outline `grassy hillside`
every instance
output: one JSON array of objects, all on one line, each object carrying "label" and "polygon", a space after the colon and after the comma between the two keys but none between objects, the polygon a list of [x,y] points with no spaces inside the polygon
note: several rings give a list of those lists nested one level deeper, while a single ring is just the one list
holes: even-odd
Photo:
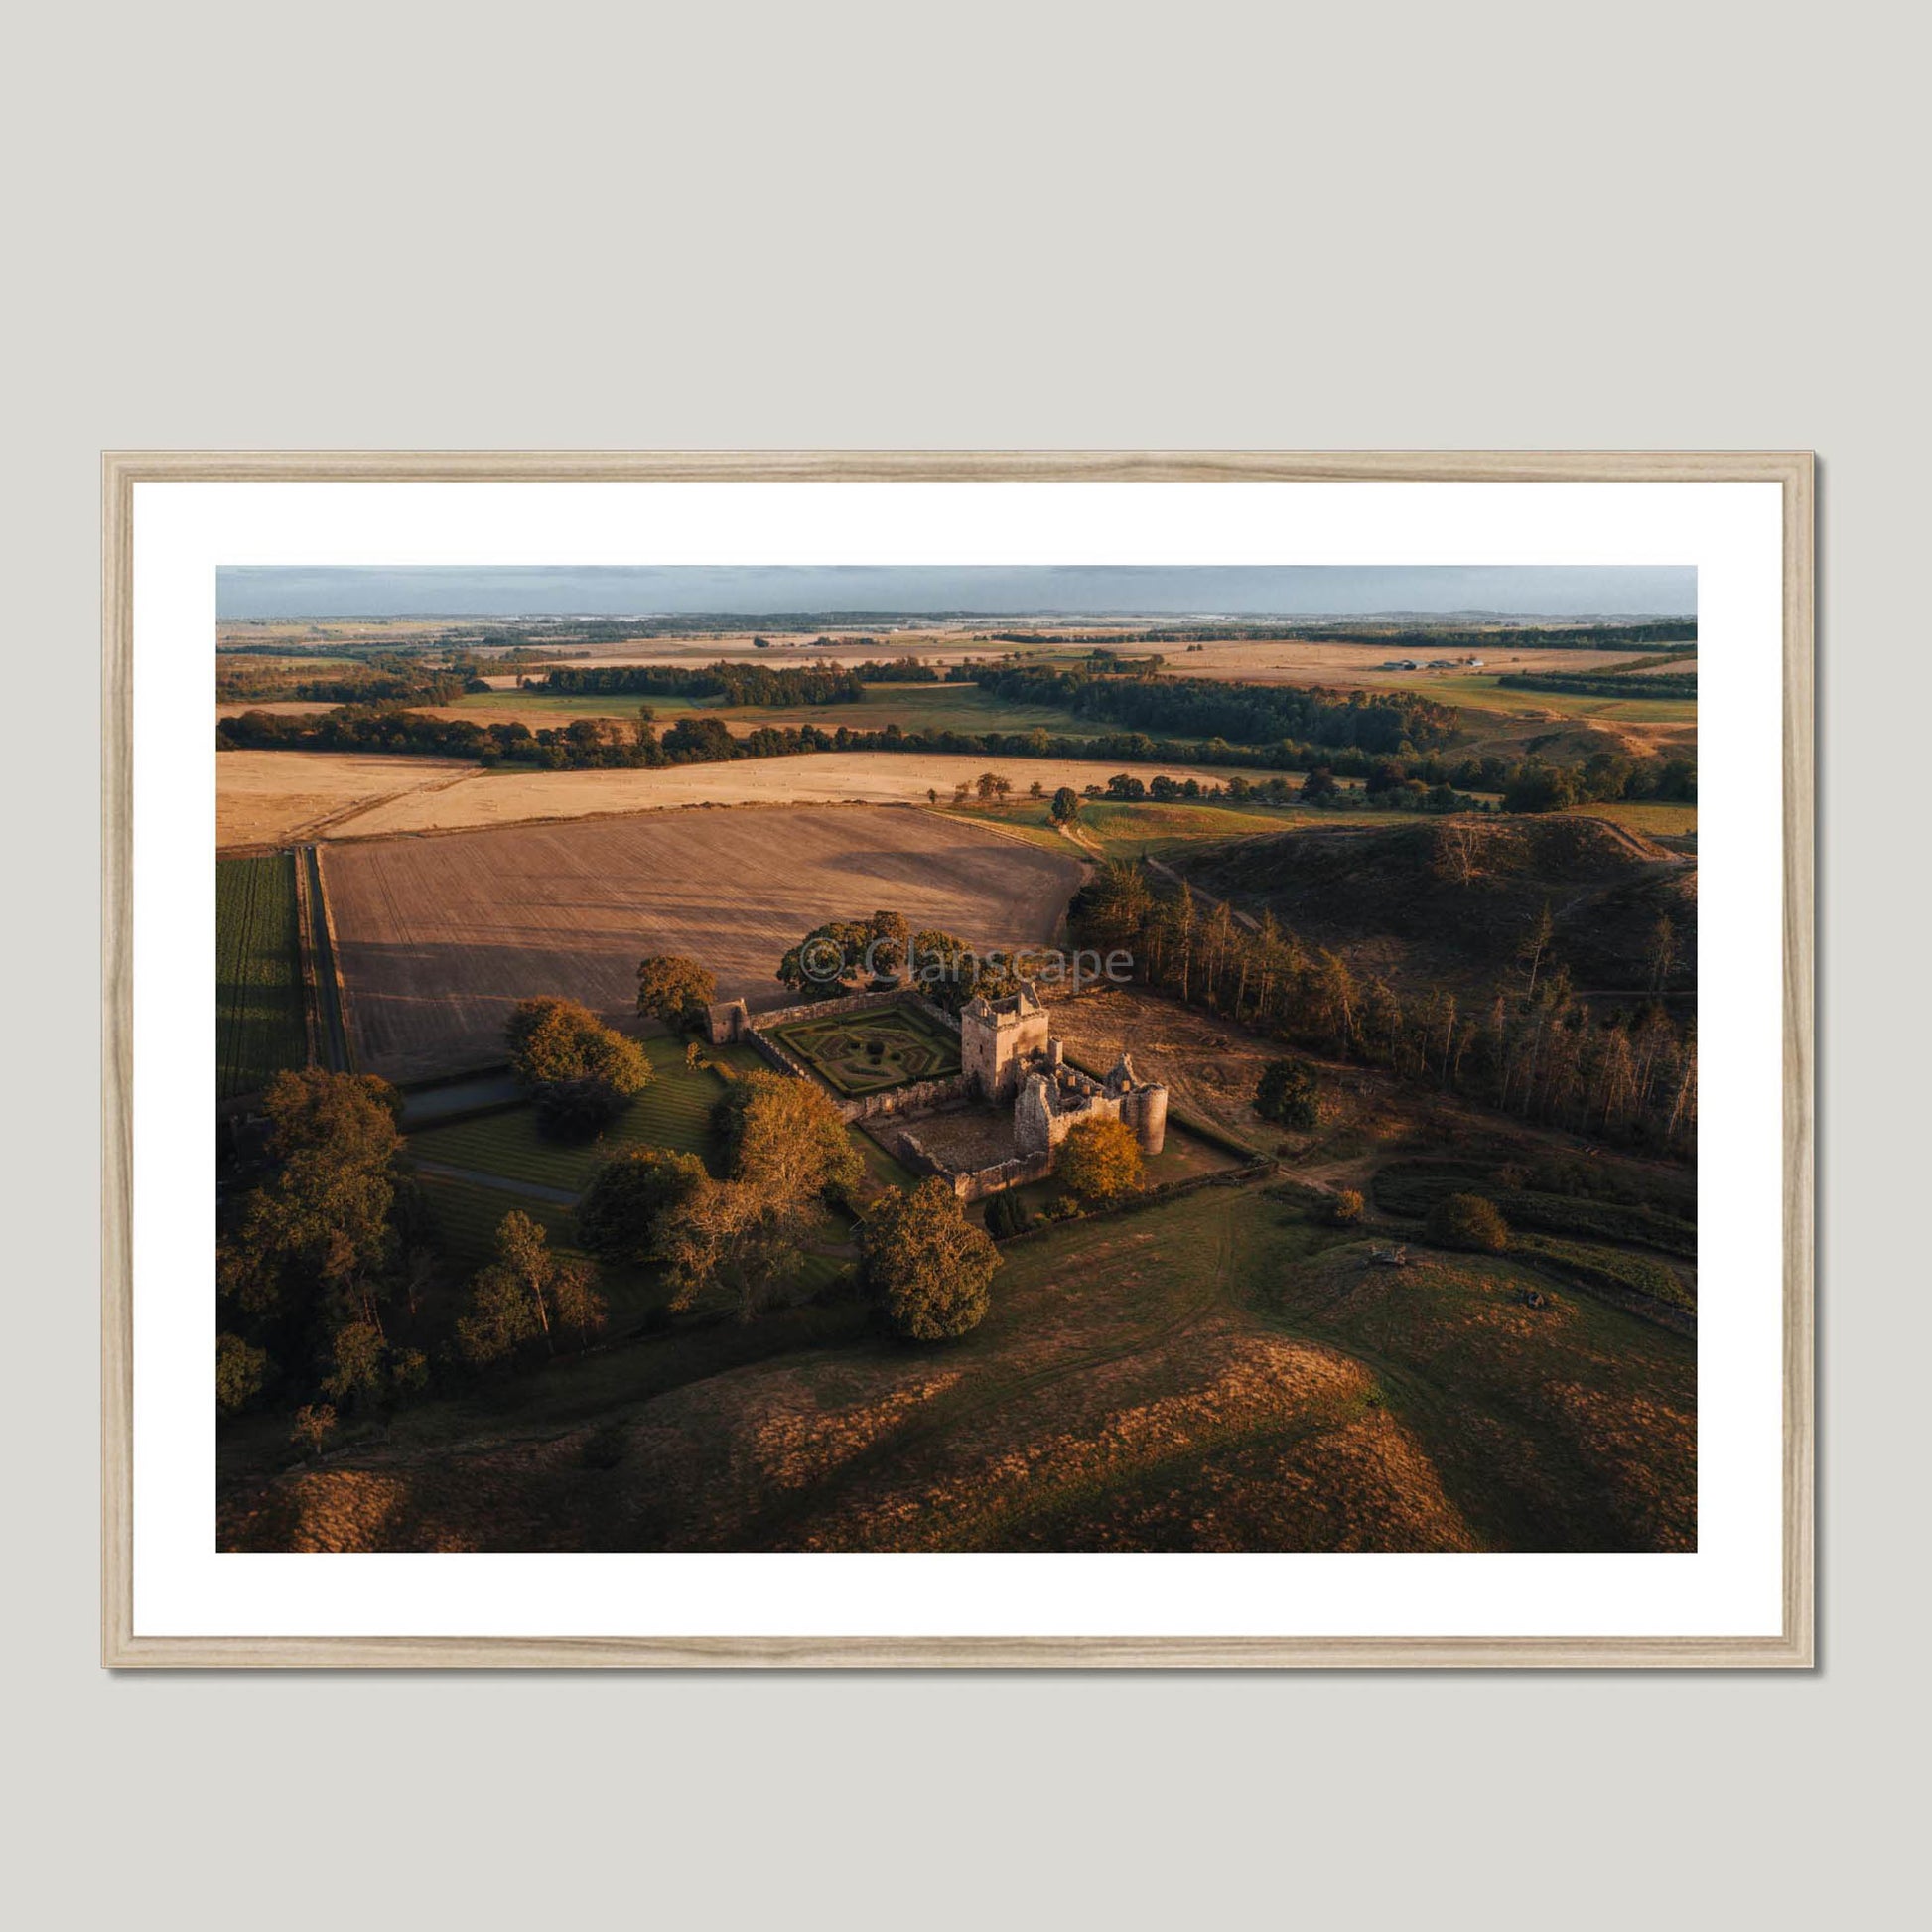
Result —
[{"label": "grassy hillside", "polygon": [[1377,1268],[1369,1240],[1325,1229],[1255,1187],[1221,1187],[1125,1217],[1069,1224],[1007,1246],[989,1320],[957,1346],[913,1351],[870,1336],[856,1304],[797,1310],[748,1328],[681,1329],[479,1396],[410,1410],[386,1443],[345,1450],[321,1466],[230,1493],[223,1510],[224,1548],[1676,1550],[1695,1544],[1695,1344],[1577,1292],[1528,1260],[1477,1261],[1420,1250],[1406,1271]]},{"label": "grassy hillside", "polygon": [[1672,991],[1696,986],[1696,863],[1598,818],[1567,814],[1524,818],[1467,818],[1395,827],[1309,826],[1272,838],[1197,849],[1173,861],[1195,885],[1253,914],[1266,909],[1309,943],[1329,947],[1398,984],[1489,985],[1511,970],[1522,942],[1547,902],[1555,924],[1554,956],[1568,966],[1580,991],[1643,993],[1647,985],[1646,954],[1659,915],[1671,917],[1679,950]]}]

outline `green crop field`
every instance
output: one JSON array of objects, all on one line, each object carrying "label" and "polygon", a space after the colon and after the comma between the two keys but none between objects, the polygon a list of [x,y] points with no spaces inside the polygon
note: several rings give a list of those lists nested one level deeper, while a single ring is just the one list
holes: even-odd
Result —
[{"label": "green crop field", "polygon": [[776,1039],[815,1070],[836,1092],[846,1095],[868,1094],[914,1082],[947,1077],[960,1071],[959,1038],[936,1026],[910,1006],[894,1006],[876,1010],[797,1021],[772,1031]]},{"label": "green crop field", "polygon": [[[1301,823],[1360,823],[1376,825],[1410,822],[1424,815],[1405,811],[1345,812],[1296,803],[1279,806],[1215,801],[1082,800],[1075,826],[1075,839],[1087,850],[1109,860],[1167,857],[1199,843],[1282,831]],[[948,814],[995,826],[1050,849],[1066,851],[1067,840],[1051,823],[1049,800],[1022,799],[1003,807],[950,807]],[[1300,785],[1302,773],[1285,773],[1291,785]]]},{"label": "green crop field", "polygon": [[217,1016],[217,1098],[226,1099],[261,1089],[276,1071],[305,1065],[307,1048],[300,976],[294,861],[288,853],[216,862]]},{"label": "green crop field", "polygon": [[1698,806],[1694,803],[1643,801],[1616,801],[1605,803],[1593,803],[1573,808],[1576,814],[1600,818],[1625,828],[1656,838],[1674,838],[1694,835],[1698,828]]},{"label": "green crop field", "polygon": [[1411,692],[1453,707],[1510,715],[1541,713],[1554,717],[1599,719],[1609,722],[1666,724],[1696,722],[1698,708],[1694,699],[1615,698],[1558,691],[1544,691],[1501,687],[1496,675],[1474,674],[1391,676],[1388,687]]}]

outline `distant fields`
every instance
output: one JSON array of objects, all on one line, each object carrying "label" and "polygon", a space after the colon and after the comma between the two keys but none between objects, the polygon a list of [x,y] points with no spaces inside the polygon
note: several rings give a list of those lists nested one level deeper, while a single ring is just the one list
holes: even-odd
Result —
[{"label": "distant fields", "polygon": [[[1422,814],[1393,811],[1338,811],[1295,804],[1280,806],[1237,805],[1202,801],[1170,802],[1082,800],[1071,842],[1104,859],[1163,858],[1193,844],[1258,834],[1277,833],[1304,822],[1383,825],[1412,821]],[[1022,799],[1005,806],[943,808],[946,815],[997,827],[1049,849],[1070,850],[1069,840],[1052,823],[1049,800]],[[1291,783],[1300,783],[1300,774],[1285,773]]]},{"label": "distant fields", "polygon": [[1473,674],[1390,675],[1387,687],[1415,693],[1453,707],[1513,715],[1540,713],[1555,718],[1592,719],[1608,723],[1655,724],[1693,723],[1697,718],[1696,700],[1598,697],[1565,692],[1525,690],[1501,687],[1495,675]]},{"label": "distant fields", "polygon": [[1597,817],[1655,838],[1674,838],[1697,834],[1698,810],[1697,804],[1647,801],[1616,801],[1605,803],[1593,803],[1573,808],[1578,814]]},{"label": "distant fields", "polygon": [[217,1098],[224,1100],[262,1088],[277,1070],[302,1066],[306,1060],[306,1035],[301,988],[294,862],[291,854],[281,853],[258,858],[216,861],[217,1016]]},{"label": "distant fields", "polygon": [[895,723],[904,731],[1017,732],[1042,727],[1058,735],[1099,732],[1104,727],[1081,721],[1062,708],[1008,704],[972,684],[868,685],[862,701],[820,705],[727,707],[714,699],[654,696],[586,696],[513,689],[466,696],[455,706],[435,709],[431,714],[484,724],[516,718],[534,727],[581,717],[630,718],[645,704],[661,726],[691,715],[716,715],[736,732],[763,725],[813,725],[822,730],[880,731]]}]

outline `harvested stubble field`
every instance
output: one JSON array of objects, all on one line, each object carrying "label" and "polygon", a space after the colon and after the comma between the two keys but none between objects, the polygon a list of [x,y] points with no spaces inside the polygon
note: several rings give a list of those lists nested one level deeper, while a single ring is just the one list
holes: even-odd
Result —
[{"label": "harvested stubble field", "polygon": [[330,895],[362,1065],[404,1079],[501,1057],[501,1029],[514,1000],[545,993],[576,998],[613,1020],[632,1014],[637,958],[651,952],[691,954],[715,971],[719,993],[774,1007],[789,998],[772,975],[782,952],[823,919],[897,908],[917,928],[941,927],[982,948],[1051,940],[1080,875],[1080,863],[924,812],[811,808],[634,816],[564,825],[533,825],[455,836],[348,843],[330,850]]},{"label": "harvested stubble field", "polygon": [[224,1549],[733,1550],[1668,1550],[1695,1547],[1695,1346],[1504,1262],[1423,1253],[1408,1271],[1376,1269],[1365,1241],[1312,1226],[1302,1213],[1251,1187],[1210,1189],[1131,1216],[1068,1225],[1008,1247],[987,1321],[957,1346],[916,1352],[872,1338],[839,1305],[740,1331],[766,1359],[720,1356],[731,1330],[675,1332],[519,1384],[514,1412],[454,1400],[404,1413],[386,1443],[344,1450],[323,1466],[231,1488],[221,1511]]},{"label": "harvested stubble field", "polygon": [[[1118,762],[836,752],[632,770],[523,771],[458,766],[473,775],[453,784],[421,785],[313,833],[315,837],[359,838],[698,806],[809,804],[924,804],[930,789],[947,801],[958,783],[972,783],[989,768],[1005,774],[1020,793],[1036,779],[1045,789],[1103,784],[1124,767]],[[1145,776],[1196,777],[1204,784],[1219,782],[1226,774],[1176,763],[1135,766]],[[400,759],[340,760],[406,767],[394,784],[408,783],[408,768],[443,761]],[[328,754],[232,753],[220,755],[222,766],[233,759],[328,758]]]},{"label": "harvested stubble field", "polygon": [[279,845],[328,835],[331,824],[382,801],[418,791],[436,789],[475,775],[480,768],[467,760],[285,751],[230,751],[215,755],[217,850]]}]

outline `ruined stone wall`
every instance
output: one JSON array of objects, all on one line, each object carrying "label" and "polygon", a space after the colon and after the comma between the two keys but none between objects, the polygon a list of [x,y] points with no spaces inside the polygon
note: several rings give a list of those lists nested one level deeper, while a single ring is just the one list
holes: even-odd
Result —
[{"label": "ruined stone wall", "polygon": [[1008,1188],[1047,1177],[1052,1170],[1051,1152],[1021,1156],[981,1169],[969,1171],[952,1170],[928,1151],[914,1133],[907,1132],[897,1137],[896,1152],[903,1164],[922,1174],[934,1174],[948,1184],[961,1203],[971,1203]]}]

